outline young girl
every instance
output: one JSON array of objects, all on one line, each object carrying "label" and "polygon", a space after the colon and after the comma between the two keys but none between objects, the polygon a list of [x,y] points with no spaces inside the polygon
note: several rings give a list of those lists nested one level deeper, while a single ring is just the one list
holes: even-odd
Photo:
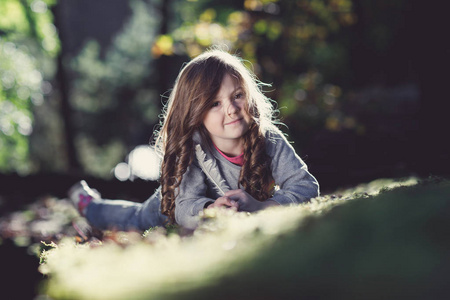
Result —
[{"label": "young girl", "polygon": [[299,204],[319,195],[319,184],[308,171],[306,165],[297,155],[282,133],[274,126],[272,102],[261,92],[261,84],[236,56],[220,50],[210,50],[193,59],[181,70],[164,111],[161,128],[157,135],[155,146],[162,158],[160,188],[143,204],[119,200],[104,200],[83,181],[75,185],[69,192],[69,197],[92,225],[100,229],[114,228],[121,230],[135,229],[143,230],[170,222],[192,229],[198,225],[198,212],[211,207],[225,207],[240,211],[254,212],[275,205]]}]

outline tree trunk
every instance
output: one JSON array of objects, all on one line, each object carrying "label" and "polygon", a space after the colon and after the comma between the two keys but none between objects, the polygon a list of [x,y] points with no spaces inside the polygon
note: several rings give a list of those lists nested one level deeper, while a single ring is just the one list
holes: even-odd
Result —
[{"label": "tree trunk", "polygon": [[[171,83],[169,81],[169,57],[163,55],[159,57],[156,63],[159,77],[158,82],[158,89],[159,95],[165,94],[170,87]],[[168,25],[170,17],[169,14],[169,9],[171,0],[162,0],[160,9],[161,15],[161,22],[159,32],[160,35],[164,35],[168,33]]]},{"label": "tree trunk", "polygon": [[77,173],[81,171],[81,165],[79,161],[74,141],[75,137],[75,132],[72,120],[73,111],[70,104],[69,93],[69,81],[67,73],[65,69],[63,60],[64,60],[66,44],[62,19],[62,2],[59,2],[58,4],[52,7],[52,12],[54,16],[54,24],[58,31],[61,47],[60,53],[58,54],[57,61],[57,70],[55,78],[56,85],[59,89],[60,97],[60,112],[64,128],[63,129],[68,169],[69,172]]}]

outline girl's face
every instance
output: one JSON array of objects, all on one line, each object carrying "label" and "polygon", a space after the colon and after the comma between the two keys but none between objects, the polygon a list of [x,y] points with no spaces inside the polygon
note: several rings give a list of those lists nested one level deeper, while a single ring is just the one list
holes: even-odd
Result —
[{"label": "girl's face", "polygon": [[223,152],[229,155],[234,156],[240,155],[242,151],[242,136],[248,131],[251,121],[251,116],[245,111],[245,106],[247,99],[243,89],[238,82],[238,81],[228,74],[223,79],[220,89],[211,107],[206,114],[204,118],[203,123],[208,132],[211,139],[216,146]]}]

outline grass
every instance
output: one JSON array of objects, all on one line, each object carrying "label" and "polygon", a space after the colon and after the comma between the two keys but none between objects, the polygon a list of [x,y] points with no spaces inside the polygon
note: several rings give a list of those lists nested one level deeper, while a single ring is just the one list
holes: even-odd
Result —
[{"label": "grass", "polygon": [[185,233],[176,228],[168,230],[162,228],[149,230],[144,235],[134,232],[106,232],[101,240],[79,243],[72,237],[62,239],[43,253],[40,271],[48,276],[42,289],[53,299],[293,299],[332,299],[343,298],[386,299],[405,297],[420,299],[447,292],[445,282],[449,280],[450,184],[448,180],[433,179],[419,181],[413,177],[398,181],[383,179],[314,199],[309,203],[297,206],[272,208],[255,214],[238,213],[222,210],[211,211],[204,215],[200,227],[192,233]]},{"label": "grass", "polygon": [[381,179],[313,199],[310,203],[288,207],[275,207],[255,214],[237,213],[226,210],[209,211],[202,218],[201,226],[193,232],[187,232],[176,226],[165,228],[151,228],[143,234],[138,232],[90,231],[84,219],[80,218],[66,199],[42,198],[25,210],[0,218],[0,238],[14,240],[17,246],[26,247],[41,258],[40,272],[45,274],[40,293],[56,299],[312,299],[362,298],[367,299],[392,299],[408,297],[413,299],[440,298],[449,292],[446,284],[450,279],[450,262],[448,253],[450,249],[450,181],[442,178],[429,178],[425,180],[406,178],[401,180]]}]

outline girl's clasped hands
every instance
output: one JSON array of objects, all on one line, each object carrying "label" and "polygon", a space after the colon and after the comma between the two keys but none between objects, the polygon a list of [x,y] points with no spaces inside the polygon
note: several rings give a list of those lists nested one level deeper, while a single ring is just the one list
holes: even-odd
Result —
[{"label": "girl's clasped hands", "polygon": [[242,211],[253,212],[264,209],[270,206],[275,206],[279,205],[277,202],[269,200],[263,201],[259,201],[257,200],[245,191],[241,189],[232,190],[225,193],[224,196],[217,198],[215,202],[209,205],[207,208],[213,208],[222,207],[229,208],[236,211]]}]

